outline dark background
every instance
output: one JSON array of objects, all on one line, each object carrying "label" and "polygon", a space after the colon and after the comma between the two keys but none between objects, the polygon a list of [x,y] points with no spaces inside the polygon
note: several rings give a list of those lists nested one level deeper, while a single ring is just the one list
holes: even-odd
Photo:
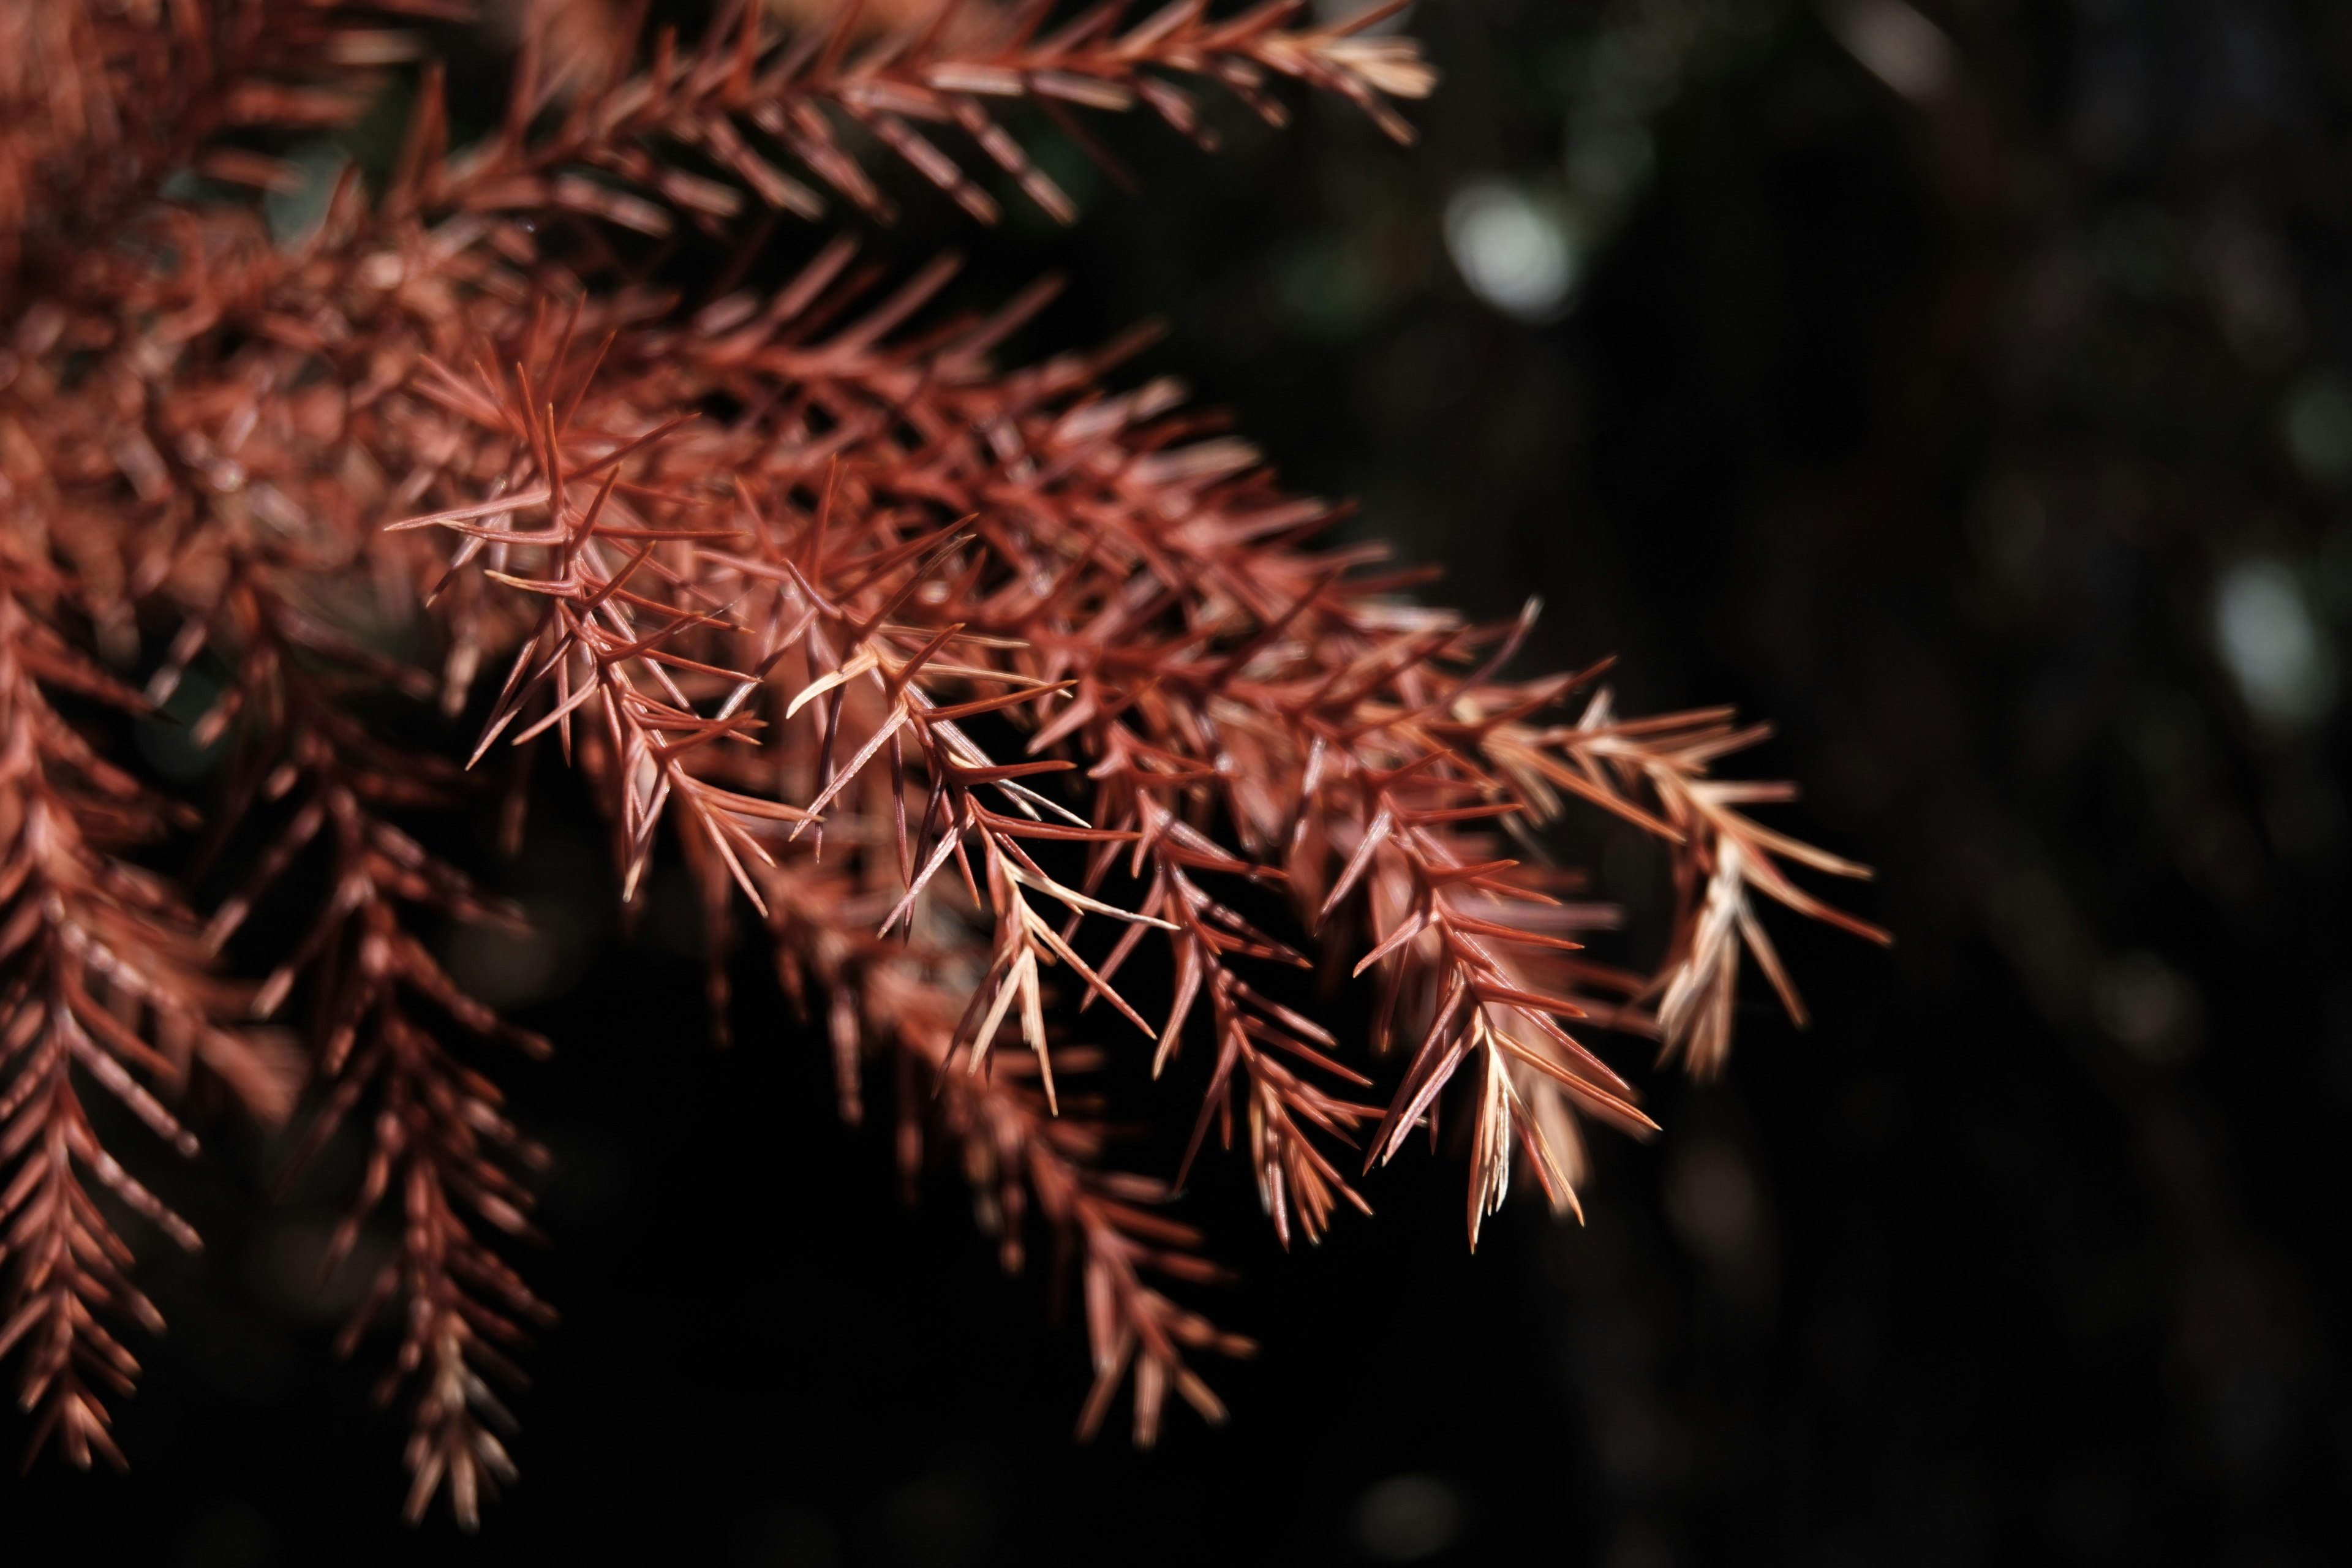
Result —
[{"label": "dark background", "polygon": [[[2352,1462],[2342,1141],[2352,1132],[2352,982],[2346,977],[2344,739],[2333,651],[2352,607],[2352,9],[2323,0],[1922,0],[1937,33],[1891,0],[1423,0],[1412,20],[1446,79],[1406,151],[1326,101],[1278,136],[1227,114],[1228,151],[1209,162],[1144,123],[1108,131],[1143,189],[1130,196],[1059,155],[1088,213],[1073,234],[1022,218],[988,236],[922,204],[887,245],[966,247],[974,301],[1054,268],[1076,280],[1022,352],[1098,340],[1148,314],[1174,329],[1133,373],[1182,372],[1310,490],[1363,498],[1360,531],[1449,567],[1443,594],[1483,616],[1548,600],[1528,668],[1622,653],[1621,696],[1636,710],[1728,700],[1781,728],[1742,768],[1805,786],[1775,821],[1882,869],[1847,901],[1898,935],[1892,952],[1773,918],[1817,1021],[1797,1032],[1754,986],[1728,1077],[1704,1089],[1654,1074],[1654,1144],[1602,1139],[1581,1229],[1517,1201],[1465,1255],[1462,1162],[1415,1151],[1365,1187],[1379,1215],[1284,1258],[1232,1161],[1212,1163],[1187,1203],[1244,1280],[1201,1303],[1265,1351],[1213,1374],[1234,1417],[1215,1432],[1181,1415],[1155,1454],[1069,1439],[1087,1372],[1076,1325],[1052,1322],[1047,1281],[1001,1276],[951,1170],[902,1205],[884,1138],[835,1123],[824,1058],[741,957],[734,1047],[708,1044],[684,889],[659,883],[646,931],[621,940],[589,816],[559,780],[543,784],[534,846],[490,877],[530,906],[542,935],[519,945],[453,931],[451,956],[562,1045],[553,1066],[499,1065],[554,1158],[531,1275],[565,1317],[529,1357],[519,1486],[476,1538],[398,1525],[400,1420],[366,1403],[385,1341],[339,1364],[326,1349],[348,1281],[309,1288],[352,1155],[257,1209],[278,1153],[225,1127],[178,1191],[212,1249],[194,1262],[150,1246],[145,1274],[172,1325],[120,1423],[132,1473],[83,1479],[47,1460],[0,1490],[0,1553],[171,1564],[605,1562],[625,1550],[712,1564],[1427,1561],[1457,1563],[2313,1563],[2345,1560]],[[1506,182],[1573,248],[1573,289],[1529,321],[1480,300],[1447,247],[1447,204],[1476,182]],[[1603,888],[1656,931],[1657,868],[1593,832]],[[1183,1083],[1134,1110],[1188,1118]]]}]

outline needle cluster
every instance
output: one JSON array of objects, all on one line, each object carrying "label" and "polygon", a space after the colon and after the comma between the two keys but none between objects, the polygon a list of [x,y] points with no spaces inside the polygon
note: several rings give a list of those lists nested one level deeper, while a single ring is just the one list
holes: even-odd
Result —
[{"label": "needle cluster", "polygon": [[[1132,343],[1007,366],[997,351],[1050,297],[1042,286],[977,316],[943,308],[949,258],[896,274],[835,237],[775,284],[678,292],[676,247],[852,209],[883,219],[926,182],[987,223],[1009,187],[1061,219],[1076,213],[1016,132],[1139,109],[1207,143],[1203,84],[1280,121],[1282,78],[1354,100],[1395,136],[1434,78],[1407,38],[1301,21],[1299,0],[1238,11],[947,0],[908,13],[719,3],[695,38],[586,0],[527,9],[512,89],[491,125],[462,135],[443,93],[446,0],[66,0],[0,10],[0,1335],[37,1432],[78,1463],[115,1452],[99,1394],[136,1373],[118,1325],[156,1326],[117,1222],[196,1237],[106,1152],[83,1108],[100,1093],[185,1154],[195,1147],[173,1106],[209,1078],[262,1122],[299,1121],[299,1158],[342,1135],[367,1149],[337,1259],[373,1226],[391,1246],[345,1342],[394,1323],[385,1394],[411,1394],[411,1516],[445,1493],[464,1523],[508,1476],[509,1352],[549,1311],[505,1256],[529,1222],[534,1150],[489,1078],[503,1048],[549,1049],[463,992],[415,932],[423,920],[509,918],[399,825],[478,800],[520,837],[521,789],[485,797],[467,770],[553,752],[602,807],[624,900],[675,856],[699,889],[713,954],[748,916],[793,1003],[824,1018],[845,1117],[890,1081],[902,1160],[951,1149],[1013,1268],[1040,1231],[1077,1272],[1095,1374],[1082,1432],[1126,1396],[1136,1441],[1152,1442],[1172,1397],[1218,1420],[1201,1358],[1248,1350],[1181,1299],[1218,1273],[1160,1178],[1115,1169],[1099,1103],[1070,1085],[1106,1049],[1200,1063],[1189,1151],[1241,1144],[1276,1236],[1317,1239],[1414,1131],[1468,1121],[1470,1241],[1518,1173],[1568,1213],[1588,1170],[1581,1125],[1654,1128],[1591,1031],[1650,1037],[1702,1075],[1723,1065],[1743,947],[1797,1012],[1755,895],[1876,937],[1799,887],[1789,868],[1864,874],[1747,815],[1787,788],[1714,777],[1717,762],[1762,736],[1720,710],[1625,719],[1595,670],[1528,679],[1510,670],[1533,616],[1491,627],[1411,602],[1370,551],[1318,545],[1337,509],[1281,491],[1255,450],[1190,411],[1174,382],[1112,380]],[[156,715],[195,672],[217,693],[190,738],[229,752],[199,856],[257,834],[247,880],[208,914],[149,868],[195,821],[189,805],[108,751],[109,715]],[[1653,835],[1681,893],[1663,966],[1638,973],[1589,959],[1576,933],[1610,921],[1538,837],[1572,805]],[[345,165],[300,233],[272,227],[265,197],[317,178],[283,153],[388,101],[407,105],[396,153],[377,171]],[[1288,1002],[1267,976],[1317,956],[1371,986],[1370,1054]],[[325,892],[293,945],[241,983],[223,957],[249,914],[307,866]],[[483,719],[446,758],[384,717],[401,700]],[[1120,987],[1142,952],[1163,959],[1173,1004],[1147,1016]]]}]

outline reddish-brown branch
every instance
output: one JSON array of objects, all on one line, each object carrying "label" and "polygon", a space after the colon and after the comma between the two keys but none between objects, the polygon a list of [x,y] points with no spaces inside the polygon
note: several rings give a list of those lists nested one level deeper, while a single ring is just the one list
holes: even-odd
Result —
[{"label": "reddish-brown branch", "polygon": [[[501,129],[457,151],[429,67],[388,189],[343,177],[312,233],[282,240],[250,201],[156,197],[176,163],[268,184],[269,137],[345,113],[394,49],[348,9],[304,4],[262,37],[235,28],[279,10],[173,4],[160,28],[73,0],[0,27],[0,279],[23,280],[0,321],[0,827],[16,879],[0,888],[0,1091],[9,1101],[17,1339],[69,1454],[109,1451],[87,1380],[129,1368],[95,1311],[139,1316],[122,1251],[79,1184],[89,1177],[170,1228],[89,1138],[74,1093],[96,1081],[175,1143],[183,1137],[158,1096],[202,1063],[267,1111],[291,1095],[281,1064],[219,1023],[243,1001],[208,979],[184,910],[115,852],[172,815],[42,698],[47,687],[145,710],[103,670],[168,637],[147,704],[199,678],[224,689],[190,739],[238,751],[206,853],[274,811],[283,821],[207,932],[215,950],[301,856],[327,860],[328,900],[253,1000],[265,1016],[306,992],[322,1090],[310,1141],[362,1129],[370,1162],[338,1249],[378,1222],[399,1237],[353,1337],[394,1302],[404,1324],[389,1383],[415,1387],[411,1512],[446,1489],[463,1521],[509,1468],[485,1374],[543,1308],[483,1238],[527,1231],[529,1151],[469,1061],[469,1038],[540,1047],[459,991],[407,929],[413,910],[494,914],[391,818],[466,798],[458,766],[385,746],[353,697],[398,690],[458,713],[484,672],[499,684],[469,762],[551,742],[608,811],[625,899],[672,844],[702,891],[717,1017],[737,892],[764,917],[786,991],[824,1009],[844,1114],[863,1115],[866,1063],[891,1061],[909,1172],[930,1106],[1014,1265],[1034,1216],[1081,1275],[1097,1379],[1082,1426],[1131,1384],[1138,1438],[1150,1440],[1170,1389],[1214,1417],[1189,1352],[1239,1349],[1154,1282],[1213,1275],[1157,1184],[1107,1171],[1095,1109],[1065,1087],[1087,1058],[1053,1020],[1099,998],[1108,1047],[1171,1056],[1200,1016],[1213,1054],[1192,1145],[1239,1119],[1276,1234],[1318,1237],[1354,1192],[1330,1150],[1365,1130],[1368,1169],[1453,1102],[1471,1117],[1470,1236],[1521,1167],[1567,1212],[1585,1173],[1579,1116],[1650,1129],[1594,1030],[1649,1037],[1702,1074],[1724,1061],[1742,951],[1802,1018],[1752,893],[1874,938],[1789,873],[1860,874],[1745,814],[1787,790],[1714,777],[1720,759],[1761,737],[1718,710],[1621,720],[1593,670],[1524,680],[1509,671],[1533,616],[1487,628],[1398,597],[1422,573],[1371,574],[1377,548],[1317,549],[1337,509],[1292,496],[1171,381],[1109,384],[1139,338],[1007,370],[990,356],[1051,289],[971,316],[940,307],[954,265],[933,258],[891,288],[840,238],[771,294],[735,288],[689,311],[622,268],[623,230],[730,229],[747,199],[814,214],[819,184],[873,212],[887,202],[855,125],[982,218],[995,206],[971,170],[992,164],[1051,211],[1067,205],[992,115],[997,101],[1153,112],[1205,136],[1178,75],[1213,79],[1271,117],[1273,74],[1343,94],[1401,133],[1388,101],[1430,85],[1409,42],[1297,23],[1299,5],[1092,7],[1048,35],[1043,8],[951,3],[901,37],[856,19],[796,31],[737,0],[696,45],[530,27]],[[1634,975],[1581,954],[1578,935],[1612,919],[1545,863],[1538,829],[1575,805],[1652,835],[1682,894],[1663,967]],[[1385,1108],[1341,1098],[1375,1064],[1250,981],[1248,960],[1306,964],[1310,941],[1374,987],[1373,1057],[1408,1042]],[[1178,1000],[1157,1030],[1116,989],[1151,931],[1166,936]],[[1231,877],[1286,893],[1297,930],[1229,909],[1211,890]],[[428,617],[442,638],[437,674],[387,651]],[[1099,965],[1079,933],[1096,917],[1125,927]],[[37,33],[33,58],[80,62],[39,79],[5,48]]]}]

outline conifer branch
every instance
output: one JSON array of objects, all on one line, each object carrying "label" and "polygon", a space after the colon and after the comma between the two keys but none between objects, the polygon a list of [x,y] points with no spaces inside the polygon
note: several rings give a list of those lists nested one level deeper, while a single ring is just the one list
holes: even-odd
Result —
[{"label": "conifer branch", "polygon": [[[929,1141],[950,1149],[1012,1268],[1040,1226],[1079,1279],[1094,1373],[1082,1433],[1129,1390],[1137,1441],[1155,1439],[1171,1392],[1212,1421],[1223,1414],[1192,1360],[1250,1349],[1179,1299],[1221,1277],[1161,1179],[1116,1171],[1090,1068],[1122,1049],[1205,1079],[1174,1186],[1236,1125],[1276,1236],[1316,1240],[1413,1132],[1469,1117],[1469,1240],[1520,1171],[1568,1215],[1589,1172],[1581,1121],[1654,1131],[1605,1036],[1645,1037],[1700,1075],[1721,1070],[1744,949],[1801,1021],[1797,994],[1757,912],[1765,900],[1882,941],[1790,874],[1863,875],[1747,814],[1789,790],[1716,776],[1720,760],[1762,738],[1719,710],[1621,719],[1598,671],[1526,678],[1511,669],[1534,616],[1490,627],[1404,600],[1373,549],[1318,546],[1338,509],[1283,492],[1255,449],[1190,409],[1174,381],[1119,379],[1140,338],[1008,367],[998,351],[1051,297],[1042,285],[981,313],[950,310],[951,258],[893,275],[835,237],[780,283],[719,286],[693,307],[648,282],[627,235],[735,239],[751,198],[816,220],[835,198],[887,216],[884,168],[903,162],[985,221],[988,164],[1057,216],[1073,213],[998,113],[1149,109],[1190,136],[1207,134],[1181,78],[1212,79],[1278,122],[1277,75],[1352,100],[1393,136],[1434,79],[1412,43],[1347,23],[1300,27],[1292,0],[1229,14],[1181,0],[1153,14],[956,0],[896,31],[847,6],[816,27],[723,3],[698,40],[563,31],[568,7],[530,9],[507,112],[478,142],[455,148],[437,61],[416,69],[399,153],[379,185],[346,168],[304,233],[274,232],[253,193],[294,178],[273,148],[344,121],[424,43],[436,4],[102,6],[78,1],[1,26],[0,251],[0,1138],[9,1317],[27,1402],[73,1459],[114,1452],[93,1386],[124,1384],[135,1365],[101,1318],[153,1323],[89,1182],[183,1241],[192,1235],[96,1143],[79,1096],[94,1081],[175,1145],[194,1142],[161,1098],[201,1066],[268,1121],[290,1110],[299,1073],[254,1021],[306,1010],[317,1086],[303,1157],[349,1129],[366,1166],[329,1266],[375,1224],[394,1239],[345,1348],[389,1309],[403,1324],[383,1391],[413,1390],[410,1516],[446,1492],[461,1524],[512,1470],[497,1379],[526,1330],[552,1317],[493,1241],[528,1237],[533,1145],[508,1119],[482,1046],[547,1048],[457,987],[412,931],[417,918],[503,916],[398,823],[484,800],[465,772],[521,745],[561,752],[606,816],[624,901],[675,854],[702,898],[713,1029],[725,1031],[730,927],[750,908],[794,1005],[822,1017],[845,1117],[892,1079],[901,1166],[912,1183]],[[180,817],[45,695],[67,689],[147,714],[200,678],[219,690],[188,739],[235,752],[200,859],[239,835],[267,840],[200,939],[180,899],[123,857]],[[1570,807],[1604,812],[1654,838],[1681,895],[1664,966],[1633,974],[1578,946],[1617,917],[1546,860],[1538,831]],[[305,857],[325,861],[327,899],[249,996],[208,966]],[[1280,970],[1317,965],[1367,981],[1377,1021],[1369,1053],[1285,1000]],[[366,717],[389,694],[484,721],[446,757],[387,744]],[[1174,1005],[1149,1019],[1121,990],[1141,952],[1166,952]],[[397,651],[425,635],[437,669]]]}]

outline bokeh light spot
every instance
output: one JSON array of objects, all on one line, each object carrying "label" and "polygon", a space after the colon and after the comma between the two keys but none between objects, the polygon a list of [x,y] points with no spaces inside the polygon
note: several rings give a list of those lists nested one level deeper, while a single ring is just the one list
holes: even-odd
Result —
[{"label": "bokeh light spot", "polygon": [[2276,722],[2303,724],[2326,711],[2336,693],[2331,653],[2295,575],[2275,560],[2255,559],[2233,566],[2221,578],[2216,595],[2216,633],[2220,654],[2257,716]]},{"label": "bokeh light spot", "polygon": [[1447,206],[1444,226],[1449,251],[1465,281],[1484,301],[1522,321],[1542,321],[1560,312],[1578,277],[1580,257],[1563,218],[1515,186],[1497,182],[1481,182],[1459,191]]},{"label": "bokeh light spot", "polygon": [[1356,1524],[1359,1542],[1370,1554],[1385,1562],[1410,1562],[1432,1556],[1450,1546],[1460,1531],[1464,1510],[1454,1489],[1437,1478],[1423,1474],[1402,1474],[1377,1483],[1365,1493],[1357,1510]]}]

